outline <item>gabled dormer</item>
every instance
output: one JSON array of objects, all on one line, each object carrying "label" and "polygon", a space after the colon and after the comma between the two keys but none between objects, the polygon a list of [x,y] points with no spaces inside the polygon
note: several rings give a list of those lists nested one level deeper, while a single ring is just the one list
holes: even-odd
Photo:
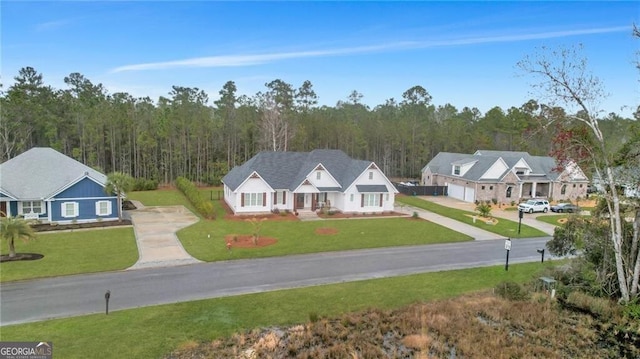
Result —
[{"label": "gabled dormer", "polygon": [[478,160],[474,159],[468,158],[469,159],[464,159],[456,161],[452,163],[451,164],[451,175],[456,176],[462,177],[463,176],[470,170],[477,161]]},{"label": "gabled dormer", "polygon": [[522,158],[521,159],[517,161],[515,165],[512,167],[512,171],[518,176],[526,176],[530,175],[532,171],[531,168],[526,161]]}]

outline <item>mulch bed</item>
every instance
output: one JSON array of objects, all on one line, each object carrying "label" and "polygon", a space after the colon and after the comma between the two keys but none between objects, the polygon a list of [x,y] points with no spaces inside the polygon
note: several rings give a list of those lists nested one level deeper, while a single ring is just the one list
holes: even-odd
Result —
[{"label": "mulch bed", "polygon": [[299,220],[297,216],[293,213],[289,212],[273,213],[266,214],[248,215],[235,215],[231,209],[228,205],[224,200],[220,200],[220,203],[224,209],[226,213],[224,217],[225,220],[236,221],[242,221],[248,219],[254,218],[259,219],[265,219],[275,221],[295,221]]},{"label": "mulch bed", "polygon": [[273,245],[277,243],[277,239],[271,237],[267,237],[259,236],[257,243],[254,243],[253,235],[236,235],[232,234],[225,236],[225,242],[231,245],[230,248],[258,248]]},{"label": "mulch bed", "polygon": [[31,227],[37,232],[44,232],[66,230],[78,229],[99,228],[109,227],[126,226],[132,225],[132,221],[124,219],[121,221],[116,220],[112,221],[106,221],[86,223],[66,224],[55,224],[53,225],[48,223],[40,224],[32,224]]},{"label": "mulch bed", "polygon": [[0,262],[22,261],[31,260],[37,260],[41,259],[45,256],[44,255],[35,253],[16,253],[15,257],[9,257],[9,255],[1,255],[0,258]]},{"label": "mulch bed", "polygon": [[330,219],[335,218],[333,219],[354,218],[377,218],[390,217],[407,216],[406,214],[397,212],[370,213],[358,214],[360,213],[348,213],[336,212],[332,214],[317,212],[318,217],[325,219]]}]

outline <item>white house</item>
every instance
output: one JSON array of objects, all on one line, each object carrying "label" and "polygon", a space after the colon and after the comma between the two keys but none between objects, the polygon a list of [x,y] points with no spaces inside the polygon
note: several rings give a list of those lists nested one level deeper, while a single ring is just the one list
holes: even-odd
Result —
[{"label": "white house", "polygon": [[328,208],[346,213],[376,213],[393,211],[394,200],[397,190],[374,162],[353,159],[340,150],[315,150],[310,152],[261,152],[242,165],[234,168],[223,178],[225,201],[236,214],[268,213],[274,210],[305,211],[315,211],[321,208]]}]

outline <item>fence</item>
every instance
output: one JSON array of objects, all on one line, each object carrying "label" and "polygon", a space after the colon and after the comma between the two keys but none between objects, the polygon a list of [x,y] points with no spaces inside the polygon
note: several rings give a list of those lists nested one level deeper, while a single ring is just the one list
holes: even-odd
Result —
[{"label": "fence", "polygon": [[413,196],[442,196],[440,195],[448,196],[448,190],[447,186],[415,186],[407,185],[399,183],[393,183],[398,191],[403,194]]}]

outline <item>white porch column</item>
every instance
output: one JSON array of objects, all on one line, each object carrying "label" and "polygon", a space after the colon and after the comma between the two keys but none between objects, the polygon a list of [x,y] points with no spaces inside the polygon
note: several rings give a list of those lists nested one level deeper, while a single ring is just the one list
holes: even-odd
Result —
[{"label": "white porch column", "polygon": [[519,200],[522,198],[523,184],[524,183],[520,182],[518,188],[519,188],[518,191],[518,196]]},{"label": "white porch column", "polygon": [[536,194],[536,190],[537,182],[533,182],[532,185],[531,196],[532,198],[537,197]]}]

